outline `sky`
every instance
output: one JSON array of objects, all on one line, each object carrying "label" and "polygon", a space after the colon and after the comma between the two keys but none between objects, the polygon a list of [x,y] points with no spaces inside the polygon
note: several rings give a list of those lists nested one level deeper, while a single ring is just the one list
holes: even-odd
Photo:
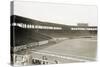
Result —
[{"label": "sky", "polygon": [[61,24],[72,25],[77,25],[77,23],[88,23],[90,27],[91,26],[97,26],[97,15],[98,17],[97,11],[97,7],[92,5],[93,6],[87,5],[77,5],[67,4],[63,4],[47,3],[36,2],[26,1],[25,2],[19,1],[15,1],[14,4],[14,14],[17,15],[33,19],[37,20],[42,21],[48,22]]}]

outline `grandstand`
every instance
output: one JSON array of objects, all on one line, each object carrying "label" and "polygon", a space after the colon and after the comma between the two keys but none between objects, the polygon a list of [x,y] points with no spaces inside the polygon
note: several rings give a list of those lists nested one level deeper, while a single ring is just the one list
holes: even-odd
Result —
[{"label": "grandstand", "polygon": [[[57,44],[63,41],[68,39],[85,38],[93,38],[95,37],[96,39],[97,33],[97,27],[95,26],[76,26],[68,25],[53,23],[49,22],[45,22],[36,20],[23,17],[16,15],[12,15],[11,18],[11,42],[12,56],[14,53],[14,56],[15,54],[14,59],[16,55],[20,56],[21,55],[23,56],[24,54],[25,58],[27,54],[27,58],[28,60],[31,54],[30,52],[32,51],[27,51],[30,49],[35,49],[40,50],[41,47],[42,49],[47,47],[53,45]],[[43,60],[39,58],[40,55],[41,54],[38,54],[36,55],[36,52],[32,53],[35,54],[33,58],[38,59],[38,61],[36,61],[36,65],[37,64],[38,64],[37,62],[41,63],[39,62]],[[58,60],[63,61],[65,62],[63,63],[68,62],[72,62],[71,60],[73,59],[61,60],[61,59]],[[52,59],[54,58],[58,59],[59,56],[55,57],[51,57],[52,55],[53,54],[48,54],[51,56],[47,56]],[[51,59],[50,61],[46,61],[46,63],[53,63]],[[57,59],[56,61],[55,59],[55,63],[58,63]],[[29,60],[28,63],[32,64]],[[15,60],[11,60],[15,63],[18,63],[13,61]],[[79,62],[79,60],[76,61],[77,62]],[[29,52],[30,53],[27,53],[25,52]],[[35,61],[31,60],[34,62],[35,63]],[[65,56],[63,59],[65,58],[66,59]],[[38,57],[37,55],[38,55],[39,55]],[[72,61],[74,62],[76,62],[74,61]],[[45,63],[45,60],[44,61]]]}]

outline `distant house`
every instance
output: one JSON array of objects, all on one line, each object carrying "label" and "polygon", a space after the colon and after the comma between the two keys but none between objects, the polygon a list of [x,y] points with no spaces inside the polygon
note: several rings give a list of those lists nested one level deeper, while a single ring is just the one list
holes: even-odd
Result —
[{"label": "distant house", "polygon": [[77,26],[88,26],[88,23],[78,23]]}]

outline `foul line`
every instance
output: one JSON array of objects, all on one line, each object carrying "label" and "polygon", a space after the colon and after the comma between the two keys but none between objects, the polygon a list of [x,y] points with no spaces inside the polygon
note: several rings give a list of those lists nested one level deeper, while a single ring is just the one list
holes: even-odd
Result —
[{"label": "foul line", "polygon": [[[70,56],[78,58],[88,59],[94,61],[95,61],[95,58],[92,58],[84,56],[79,56],[70,54],[66,54],[66,56]],[[49,54],[53,54],[56,55],[54,54],[59,55],[57,53],[48,51],[42,51],[44,50],[40,51],[37,52],[40,52]],[[34,49],[32,49],[32,51],[37,51]]]},{"label": "foul line", "polygon": [[59,55],[52,54],[48,53],[38,52],[33,52],[35,53],[45,55],[52,56],[64,59],[71,60],[79,61],[83,62],[90,61],[88,60],[80,59],[71,57],[67,57]]}]

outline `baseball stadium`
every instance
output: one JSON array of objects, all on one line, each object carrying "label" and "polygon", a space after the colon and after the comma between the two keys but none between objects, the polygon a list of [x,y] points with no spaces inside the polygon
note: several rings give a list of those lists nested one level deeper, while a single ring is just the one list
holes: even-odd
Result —
[{"label": "baseball stadium", "polygon": [[16,15],[12,15],[11,18],[11,63],[17,65],[31,65],[54,64],[69,63],[86,62],[96,61],[97,43],[97,26],[89,26],[88,23],[77,23],[77,25],[70,25],[54,23],[50,22],[46,22],[33,19],[21,16]]}]

